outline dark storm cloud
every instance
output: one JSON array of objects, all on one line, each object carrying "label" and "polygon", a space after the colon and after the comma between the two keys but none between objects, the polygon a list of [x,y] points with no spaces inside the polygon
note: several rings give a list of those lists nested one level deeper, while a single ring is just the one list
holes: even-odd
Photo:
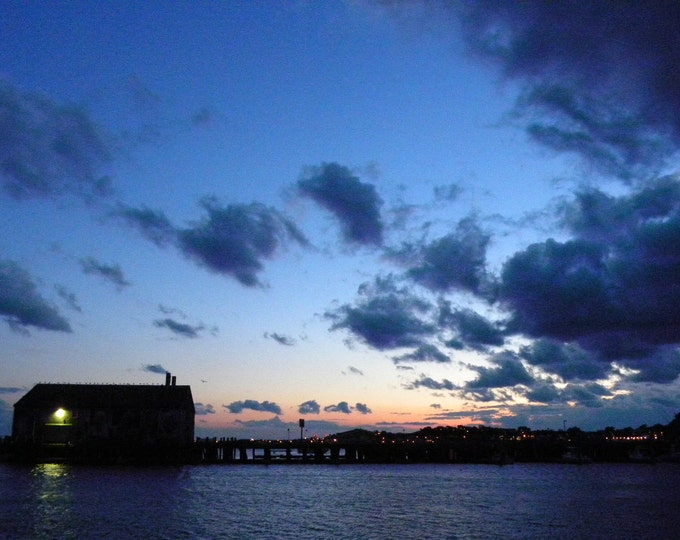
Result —
[{"label": "dark storm cloud", "polygon": [[263,260],[271,258],[289,239],[305,247],[309,242],[295,224],[275,209],[258,203],[221,205],[212,196],[200,200],[200,205],[207,215],[187,228],[176,228],[163,213],[146,208],[135,208],[120,204],[112,214],[137,230],[145,237],[160,247],[172,245],[194,262],[216,273],[231,276],[244,285],[250,287],[262,286],[257,274],[263,270]]},{"label": "dark storm cloud", "polygon": [[490,367],[467,365],[468,368],[478,373],[477,378],[466,383],[466,388],[473,389],[486,389],[508,387],[520,384],[528,385],[533,382],[533,378],[522,364],[519,358],[513,353],[506,351],[492,356],[490,360],[494,366]]},{"label": "dark storm cloud", "polygon": [[583,380],[604,379],[610,373],[609,364],[604,362],[595,355],[586,351],[574,344],[567,344],[547,339],[538,339],[531,344],[520,349],[520,356],[530,364],[543,369],[548,372],[559,375],[563,380],[568,381],[578,379]]},{"label": "dark storm cloud", "polygon": [[309,400],[304,402],[299,405],[298,410],[299,414],[320,414],[320,406],[317,401],[313,400]]},{"label": "dark storm cloud", "polygon": [[199,337],[201,331],[202,331],[206,328],[202,325],[192,325],[180,322],[170,318],[166,318],[162,319],[158,319],[153,322],[154,326],[167,329],[176,335],[187,338],[195,338]]},{"label": "dark storm cloud", "polygon": [[197,402],[194,404],[195,408],[195,415],[204,415],[215,414],[216,412],[213,405],[209,404],[204,404],[200,402]]},{"label": "dark storm cloud", "polygon": [[606,398],[610,399],[613,395],[611,391],[599,383],[593,382],[588,382],[579,384],[569,384],[563,388],[558,388],[552,385],[545,383],[538,383],[528,390],[525,395],[530,401],[548,404],[564,404],[568,402],[575,403],[591,408],[604,406]]},{"label": "dark storm cloud", "polygon": [[577,401],[578,403],[587,407],[599,407],[603,406],[603,397],[609,397],[612,395],[610,391],[600,384],[596,383],[588,383],[588,384],[568,386],[565,390],[566,398],[570,401]]},{"label": "dark storm cloud", "polygon": [[413,351],[393,358],[393,362],[396,364],[402,363],[425,362],[446,363],[450,363],[451,361],[450,357],[443,353],[435,346],[431,344],[426,343],[419,346]]},{"label": "dark storm cloud", "polygon": [[382,245],[383,225],[380,213],[382,201],[373,185],[362,182],[347,168],[336,163],[325,163],[318,167],[310,168],[298,182],[297,186],[300,193],[312,199],[332,213],[340,221],[344,240],[350,243],[366,245]]},{"label": "dark storm cloud", "polygon": [[27,331],[28,327],[55,331],[68,332],[72,331],[68,321],[62,317],[56,307],[51,304],[40,295],[34,282],[29,274],[15,262],[10,260],[0,260],[0,314],[12,329],[18,331]]},{"label": "dark storm cloud", "polygon": [[295,341],[292,337],[281,334],[274,332],[270,333],[265,331],[264,335],[265,339],[271,339],[282,345],[287,346],[291,346],[295,345]]},{"label": "dark storm cloud", "polygon": [[61,105],[41,96],[25,93],[5,81],[0,80],[0,181],[8,194],[17,199],[52,197],[68,194],[77,194],[86,198],[101,197],[109,192],[109,179],[101,175],[100,170],[110,159],[110,150],[106,141],[84,110],[78,107]]},{"label": "dark storm cloud", "polygon": [[607,172],[625,176],[639,166],[658,167],[661,157],[680,143],[680,72],[676,69],[680,62],[680,4],[672,1],[642,2],[620,2],[614,1],[514,2],[464,2],[461,12],[468,38],[479,54],[497,60],[507,78],[526,82],[525,98],[519,103],[523,111],[536,120],[529,124],[529,133],[538,140],[558,150],[570,150],[578,153]]},{"label": "dark storm cloud", "polygon": [[427,388],[433,390],[453,390],[457,387],[448,379],[444,379],[441,381],[437,381],[431,378],[421,374],[420,378],[405,386],[408,389]]},{"label": "dark storm cloud", "polygon": [[439,323],[441,327],[448,328],[456,332],[457,337],[457,341],[473,349],[483,350],[491,346],[499,346],[504,344],[504,330],[497,323],[493,323],[469,308],[459,309],[452,309],[449,301],[442,301],[440,304]]},{"label": "dark storm cloud", "polygon": [[247,409],[257,411],[270,412],[278,415],[282,414],[281,408],[276,403],[267,401],[260,402],[255,400],[248,399],[243,401],[236,401],[224,406],[230,413],[240,413]]},{"label": "dark storm cloud", "polygon": [[117,290],[122,290],[123,288],[131,285],[125,278],[122,270],[119,265],[109,265],[102,263],[92,257],[88,257],[82,259],[79,261],[83,272],[86,274],[99,276],[113,284]]},{"label": "dark storm cloud", "polygon": [[617,112],[614,108],[586,102],[576,103],[577,98],[568,89],[551,87],[534,90],[522,99],[520,110],[533,109],[536,116],[541,116],[542,112],[554,113],[557,109],[561,114],[555,118],[555,124],[549,125],[538,122],[530,122],[526,129],[531,139],[558,152],[568,152],[579,154],[587,162],[594,165],[600,172],[629,180],[635,172],[650,168],[657,168],[662,162],[663,155],[669,153],[669,149],[663,147],[660,140],[644,133],[635,118],[611,118]]},{"label": "dark storm cloud", "polygon": [[[614,197],[592,189],[578,194],[572,204],[564,207],[564,222],[575,237],[562,243],[552,239],[534,244],[512,256],[502,268],[500,299],[512,312],[509,329],[535,338],[548,338],[561,342],[571,342],[605,362],[617,361],[643,372],[642,377],[671,379],[677,365],[673,357],[660,352],[680,343],[680,312],[676,309],[680,301],[680,188],[676,178],[664,177],[626,195]],[[565,360],[580,362],[574,369],[595,369],[590,359],[582,357]],[[556,371],[566,376],[576,376],[565,371],[568,367],[563,361],[553,359]],[[665,366],[655,375],[652,370],[654,358]],[[526,358],[533,362],[533,353]],[[551,362],[541,361],[543,367]]]},{"label": "dark storm cloud", "polygon": [[677,344],[672,346],[662,347],[657,348],[652,354],[641,358],[630,359],[625,362],[625,366],[638,372],[630,376],[631,381],[640,382],[671,383],[677,379],[680,374],[680,353],[677,348]]},{"label": "dark storm cloud", "polygon": [[542,384],[538,384],[533,387],[526,393],[526,397],[533,402],[548,403],[563,402],[562,393],[558,388],[550,384],[544,383]]},{"label": "dark storm cloud", "polygon": [[345,401],[338,402],[340,403],[329,405],[324,407],[324,412],[339,412],[345,414],[351,414],[352,410],[348,403]]},{"label": "dark storm cloud", "polygon": [[142,371],[158,374],[164,374],[168,372],[165,368],[161,367],[163,366],[159,364],[150,365],[152,364],[147,364],[142,366]]},{"label": "dark storm cloud", "polygon": [[355,410],[361,414],[371,414],[372,410],[365,404],[357,402],[355,405]]},{"label": "dark storm cloud", "polygon": [[426,244],[404,244],[401,248],[390,253],[391,258],[408,267],[407,274],[414,281],[435,292],[468,291],[484,296],[491,294],[490,285],[486,271],[486,252],[491,237],[482,230],[474,217],[468,217],[460,221],[453,232]]},{"label": "dark storm cloud", "polygon": [[325,317],[333,321],[331,330],[344,329],[363,342],[379,350],[384,350],[421,345],[423,339],[432,333],[435,327],[420,318],[432,308],[427,303],[415,296],[405,288],[399,288],[392,276],[377,277],[373,283],[364,283],[358,289],[359,299],[354,305],[345,304],[334,310],[325,312]]},{"label": "dark storm cloud", "polygon": [[262,285],[257,276],[263,267],[262,259],[271,258],[284,241],[291,239],[303,245],[308,245],[305,237],[290,220],[286,218],[276,210],[258,203],[252,203],[248,205],[236,205],[220,206],[214,198],[207,198],[200,202],[208,217],[190,227],[177,231],[179,247],[185,255],[199,264],[215,272],[232,276],[245,286],[253,287]]}]

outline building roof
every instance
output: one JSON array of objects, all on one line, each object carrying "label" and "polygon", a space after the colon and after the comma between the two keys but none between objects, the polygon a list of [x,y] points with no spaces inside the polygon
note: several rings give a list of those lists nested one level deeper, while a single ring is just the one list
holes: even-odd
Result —
[{"label": "building roof", "polygon": [[81,408],[116,409],[147,408],[167,409],[174,408],[183,408],[195,412],[194,404],[190,386],[186,385],[134,385],[104,384],[61,384],[41,383],[36,385],[25,395],[15,403],[14,408],[46,408],[61,407],[74,409]]}]

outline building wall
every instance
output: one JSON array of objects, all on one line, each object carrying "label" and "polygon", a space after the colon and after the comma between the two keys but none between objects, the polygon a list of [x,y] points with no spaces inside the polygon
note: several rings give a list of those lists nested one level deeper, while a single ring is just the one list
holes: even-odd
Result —
[{"label": "building wall", "polygon": [[54,409],[23,409],[15,410],[13,429],[13,437],[15,441],[26,443],[48,444],[55,443],[69,443],[74,445],[88,441],[104,441],[150,445],[155,444],[166,444],[185,445],[193,442],[194,432],[194,417],[193,412],[180,409],[119,409],[115,410],[93,409],[81,409],[69,410],[63,419],[55,418]]}]

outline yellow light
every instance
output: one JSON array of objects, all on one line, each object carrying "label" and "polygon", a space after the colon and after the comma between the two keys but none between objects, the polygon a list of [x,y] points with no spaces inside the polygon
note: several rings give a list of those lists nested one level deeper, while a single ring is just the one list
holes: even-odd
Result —
[{"label": "yellow light", "polygon": [[56,418],[61,419],[62,419],[66,416],[66,412],[63,408],[59,408],[54,414]]}]

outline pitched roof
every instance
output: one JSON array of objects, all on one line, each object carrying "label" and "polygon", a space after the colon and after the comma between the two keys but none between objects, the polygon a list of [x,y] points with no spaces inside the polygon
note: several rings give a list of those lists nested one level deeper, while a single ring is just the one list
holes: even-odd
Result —
[{"label": "pitched roof", "polygon": [[195,410],[190,385],[149,385],[87,384],[61,384],[41,383],[36,385],[26,394],[15,403],[14,408],[30,407],[34,408],[61,407],[74,409],[80,408],[122,409],[137,408],[182,408]]}]

